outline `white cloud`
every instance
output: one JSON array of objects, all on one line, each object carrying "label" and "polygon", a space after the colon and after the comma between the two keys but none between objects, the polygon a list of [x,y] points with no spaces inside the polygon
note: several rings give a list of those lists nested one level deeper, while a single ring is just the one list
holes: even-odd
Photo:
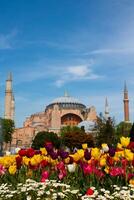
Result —
[{"label": "white cloud", "polygon": [[105,48],[103,49],[98,49],[94,50],[84,53],[84,55],[98,55],[101,54],[99,55],[103,54],[101,55],[105,54],[103,55],[108,54],[134,54],[134,48]]},{"label": "white cloud", "polygon": [[82,77],[86,76],[87,74],[91,72],[91,70],[88,66],[84,65],[80,65],[82,66],[76,66],[68,67],[67,71],[69,71],[67,72],[75,76]]},{"label": "white cloud", "polygon": [[51,65],[49,66],[45,66],[44,68],[44,63],[37,64],[37,66],[32,68],[27,67],[27,73],[24,72],[26,71],[19,71],[17,77],[15,77],[16,83],[29,82],[43,79],[41,80],[49,79],[51,83],[58,87],[62,87],[65,84],[71,82],[87,80],[96,80],[101,78],[103,77],[99,75],[94,72],[93,73],[92,64],[75,65],[69,66],[65,66],[64,63],[62,67],[61,64],[58,66]]},{"label": "white cloud", "polygon": [[99,75],[98,75],[93,72],[92,71],[91,66],[85,65],[80,65],[78,66],[72,66],[66,67],[60,75],[58,80],[55,81],[56,86],[59,87],[63,86],[65,83],[77,81],[90,80],[95,80],[103,77]]}]

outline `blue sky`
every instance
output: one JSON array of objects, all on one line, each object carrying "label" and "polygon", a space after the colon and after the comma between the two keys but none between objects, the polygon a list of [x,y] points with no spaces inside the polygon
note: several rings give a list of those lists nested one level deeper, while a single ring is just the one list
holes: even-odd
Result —
[{"label": "blue sky", "polygon": [[134,105],[133,107],[134,86],[134,0],[53,0],[0,0],[0,114],[3,115],[4,109],[5,82],[8,72],[13,72],[13,78],[14,88],[16,103],[16,126],[21,126],[27,116],[33,113],[44,110],[46,105],[55,98],[63,95],[66,89],[72,96],[79,98],[82,102],[88,106],[94,105],[98,113],[103,112],[105,99],[107,95],[109,103],[111,116],[115,116],[117,122],[123,120],[123,88],[124,80],[127,81],[129,91],[131,114],[131,120],[134,121]]}]

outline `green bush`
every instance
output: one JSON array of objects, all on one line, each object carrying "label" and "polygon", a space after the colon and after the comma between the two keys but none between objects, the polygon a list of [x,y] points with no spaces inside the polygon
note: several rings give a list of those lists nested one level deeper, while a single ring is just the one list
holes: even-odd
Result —
[{"label": "green bush", "polygon": [[36,149],[40,149],[40,147],[44,147],[44,144],[47,142],[52,142],[54,146],[54,147],[59,148],[61,143],[60,140],[60,139],[57,135],[57,134],[52,132],[48,132],[42,131],[43,132],[38,132],[34,139],[32,143],[32,148]]}]

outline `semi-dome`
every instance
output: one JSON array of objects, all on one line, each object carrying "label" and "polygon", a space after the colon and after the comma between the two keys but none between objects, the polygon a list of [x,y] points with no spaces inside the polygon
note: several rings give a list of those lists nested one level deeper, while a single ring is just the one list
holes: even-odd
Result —
[{"label": "semi-dome", "polygon": [[84,127],[86,133],[87,132],[91,132],[95,129],[96,125],[96,123],[92,121],[83,121],[79,123],[78,126],[79,128]]},{"label": "semi-dome", "polygon": [[78,100],[78,99],[73,97],[67,94],[69,93],[65,92],[64,96],[59,97],[54,99],[47,107],[54,106],[52,105],[58,104],[61,108],[61,106],[64,107],[71,107],[69,108],[75,107],[79,108],[83,108],[87,107]]}]

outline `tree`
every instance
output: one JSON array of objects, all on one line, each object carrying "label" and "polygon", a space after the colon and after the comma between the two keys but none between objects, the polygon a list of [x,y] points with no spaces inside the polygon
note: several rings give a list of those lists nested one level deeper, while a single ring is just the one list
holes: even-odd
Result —
[{"label": "tree", "polygon": [[97,129],[96,144],[100,146],[103,143],[108,143],[106,144],[110,145],[115,143],[115,130],[114,119],[111,119],[110,117],[107,119],[105,119],[101,114],[97,119]]},{"label": "tree", "polygon": [[123,136],[128,137],[131,129],[132,128],[132,124],[127,122],[120,122],[116,127],[116,137],[118,141],[122,135]]},{"label": "tree", "polygon": [[73,150],[73,148],[81,148],[81,147],[83,143],[87,143],[89,147],[93,147],[94,145],[93,136],[90,134],[86,134],[84,130],[85,129],[82,129],[78,127],[74,126],[75,127],[68,126],[67,127],[63,127],[61,130],[61,137],[62,143],[63,145],[68,147]]},{"label": "tree", "polygon": [[15,127],[14,121],[10,119],[2,119],[2,127],[3,141],[6,143],[10,142],[11,144],[12,139],[12,135],[14,131]]},{"label": "tree", "polygon": [[130,141],[133,142],[134,142],[134,122],[133,124],[130,131],[130,136],[129,134],[130,137]]},{"label": "tree", "polygon": [[55,147],[58,148],[60,147],[60,139],[57,135],[57,134],[52,132],[48,132],[42,131],[43,132],[38,132],[34,139],[32,143],[32,147],[35,149],[40,149],[40,147],[44,147],[45,143],[48,142],[52,142]]}]

